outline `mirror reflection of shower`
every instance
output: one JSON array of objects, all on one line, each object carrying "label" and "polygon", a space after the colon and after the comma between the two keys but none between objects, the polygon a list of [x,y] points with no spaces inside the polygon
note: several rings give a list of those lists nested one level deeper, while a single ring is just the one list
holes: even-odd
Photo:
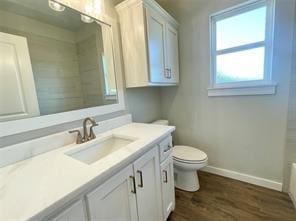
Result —
[{"label": "mirror reflection of shower", "polygon": [[[7,52],[0,55],[2,61],[7,60],[12,61],[6,67],[2,65],[0,73],[1,89],[12,95],[8,98],[4,92],[0,94],[1,105],[0,110],[0,121],[4,121],[63,112],[117,103],[117,93],[111,27],[101,23],[88,16],[81,14],[54,1],[40,1],[26,0],[22,1],[8,0],[1,0],[0,5],[0,37],[1,49]],[[10,43],[18,50],[12,51],[7,45],[7,39],[10,39]]]}]

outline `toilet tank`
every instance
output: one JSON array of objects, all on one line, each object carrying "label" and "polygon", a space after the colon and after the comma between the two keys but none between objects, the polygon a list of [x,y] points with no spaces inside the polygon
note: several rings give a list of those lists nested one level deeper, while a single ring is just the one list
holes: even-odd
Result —
[{"label": "toilet tank", "polygon": [[[153,124],[167,126],[169,125],[169,121],[167,120],[162,119],[158,120],[155,121],[151,123]],[[174,138],[172,135],[172,144],[174,147]]]},{"label": "toilet tank", "polygon": [[165,120],[162,119],[152,122],[152,124],[163,125],[168,126],[169,124],[168,120]]}]

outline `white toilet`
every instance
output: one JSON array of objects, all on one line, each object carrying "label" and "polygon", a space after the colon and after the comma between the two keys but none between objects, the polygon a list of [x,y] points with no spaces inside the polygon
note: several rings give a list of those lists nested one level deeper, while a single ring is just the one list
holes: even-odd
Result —
[{"label": "white toilet", "polygon": [[[200,187],[197,172],[200,169],[208,165],[208,159],[206,153],[194,147],[178,145],[173,147],[173,159],[174,167],[175,187],[176,187],[182,190],[193,192],[199,190]],[[168,120],[160,120],[153,122],[153,124],[168,125]]]},{"label": "white toilet", "polygon": [[173,149],[174,177],[175,175],[175,187],[183,190],[192,192],[196,191],[200,188],[199,181],[197,173],[198,170],[208,165],[208,159],[206,153],[193,147],[187,146],[174,146]]}]

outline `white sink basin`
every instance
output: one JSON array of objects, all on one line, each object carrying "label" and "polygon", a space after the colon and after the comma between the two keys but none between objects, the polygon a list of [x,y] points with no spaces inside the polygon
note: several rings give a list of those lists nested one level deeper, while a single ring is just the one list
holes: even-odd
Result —
[{"label": "white sink basin", "polygon": [[66,153],[65,154],[75,159],[87,164],[91,164],[109,155],[122,148],[135,141],[137,139],[135,138],[124,138],[113,135],[103,138],[99,141],[91,144],[85,147],[85,146],[82,147]]}]

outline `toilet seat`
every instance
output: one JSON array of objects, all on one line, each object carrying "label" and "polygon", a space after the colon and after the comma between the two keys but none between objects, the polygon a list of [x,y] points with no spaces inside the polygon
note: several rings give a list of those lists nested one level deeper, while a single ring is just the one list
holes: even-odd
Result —
[{"label": "toilet seat", "polygon": [[182,163],[195,164],[202,164],[208,160],[206,153],[196,148],[195,148],[188,146],[174,146],[173,149],[173,158],[174,160]]},{"label": "toilet seat", "polygon": [[201,161],[190,161],[186,160],[188,161],[180,159],[173,157],[173,160],[181,163],[194,164],[201,164],[205,163],[208,159],[207,158]]}]

